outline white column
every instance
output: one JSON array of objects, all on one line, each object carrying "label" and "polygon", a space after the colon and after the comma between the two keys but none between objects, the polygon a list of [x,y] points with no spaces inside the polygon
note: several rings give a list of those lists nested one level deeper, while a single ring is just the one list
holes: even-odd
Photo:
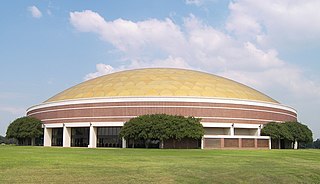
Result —
[{"label": "white column", "polygon": [[97,129],[95,126],[94,128],[92,124],[90,124],[90,128],[89,143],[88,148],[96,148],[97,142]]},{"label": "white column", "polygon": [[295,140],[294,145],[294,149],[298,149],[298,144],[297,140]]},{"label": "white column", "polygon": [[123,137],[122,140],[122,148],[126,148],[126,141]]},{"label": "white column", "polygon": [[257,130],[257,136],[260,136],[261,134],[261,130],[262,126],[260,125]]},{"label": "white column", "polygon": [[269,139],[269,149],[271,149],[271,136]]},{"label": "white column", "polygon": [[67,128],[64,124],[63,129],[63,147],[70,147],[71,145],[71,128]]},{"label": "white column", "polygon": [[230,135],[233,136],[234,136],[234,124],[232,124],[230,128]]},{"label": "white column", "polygon": [[204,138],[202,136],[201,143],[201,149],[204,149]]},{"label": "white column", "polygon": [[34,146],[35,144],[35,138],[31,138],[31,146]]},{"label": "white column", "polygon": [[50,147],[52,145],[51,140],[52,142],[52,129],[50,128],[46,128],[48,127],[44,126],[44,146],[46,146]]}]

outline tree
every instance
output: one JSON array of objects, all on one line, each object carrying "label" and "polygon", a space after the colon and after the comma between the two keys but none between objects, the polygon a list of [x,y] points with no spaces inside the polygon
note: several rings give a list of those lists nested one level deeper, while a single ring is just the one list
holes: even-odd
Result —
[{"label": "tree", "polygon": [[7,143],[7,139],[4,137],[0,135],[0,144],[5,143]]},{"label": "tree", "polygon": [[317,139],[317,140],[313,142],[313,148],[320,149],[320,139]]},{"label": "tree", "polygon": [[273,122],[269,122],[271,123],[266,124],[261,131],[261,135],[265,135],[269,136],[273,139],[278,140],[278,148],[282,147],[280,145],[280,143],[281,139],[285,139],[289,140],[292,139],[292,136],[288,129],[281,123]]},{"label": "tree", "polygon": [[135,118],[130,119],[129,121],[125,123],[120,132],[120,136],[125,138],[126,140],[130,139],[134,141],[141,140],[146,140],[146,144],[151,140],[160,140],[160,147],[163,148],[163,142],[169,139],[180,140],[184,138],[201,139],[204,134],[203,126],[200,123],[200,119],[192,117],[176,116],[172,115],[160,114],[153,114],[151,115],[145,115],[139,116]]},{"label": "tree", "polygon": [[294,143],[294,148],[297,149],[298,147],[299,142],[308,143],[313,141],[312,135],[312,131],[305,125],[302,124],[298,122],[286,122],[282,125],[285,126],[288,131],[289,129],[289,131],[291,135],[290,139],[287,139]]},{"label": "tree", "polygon": [[279,140],[279,149],[280,147],[280,140],[282,139],[293,142],[295,144],[294,145],[295,150],[298,146],[298,142],[300,142],[307,143],[312,142],[312,133],[310,129],[305,125],[302,124],[298,122],[283,122],[285,123],[270,122],[264,126],[261,132],[261,135],[265,135],[269,136],[273,139]]},{"label": "tree", "polygon": [[43,135],[42,125],[41,121],[35,118],[27,116],[23,117],[22,117],[15,120],[10,124],[7,130],[6,135],[7,138],[14,138],[18,140],[18,144],[21,144],[22,141],[26,139],[31,139],[31,144],[34,145],[34,140],[35,138],[40,136]]}]

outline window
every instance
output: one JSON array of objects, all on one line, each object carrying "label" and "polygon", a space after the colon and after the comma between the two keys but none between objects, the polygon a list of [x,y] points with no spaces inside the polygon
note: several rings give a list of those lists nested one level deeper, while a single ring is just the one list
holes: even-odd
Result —
[{"label": "window", "polygon": [[119,138],[119,133],[121,129],[121,127],[99,127],[97,133],[98,131],[97,140],[97,146],[100,147],[122,147],[122,140],[120,136]]},{"label": "window", "polygon": [[71,146],[74,147],[87,147],[89,144],[89,129],[88,127],[85,127],[81,128],[71,128]]},{"label": "window", "polygon": [[63,144],[63,128],[52,128],[52,137],[51,142],[52,140],[51,145],[54,146],[62,146]]}]

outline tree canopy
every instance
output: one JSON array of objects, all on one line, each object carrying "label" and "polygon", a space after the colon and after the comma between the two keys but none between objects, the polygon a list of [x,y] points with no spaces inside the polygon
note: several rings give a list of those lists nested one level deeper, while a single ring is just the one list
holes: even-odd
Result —
[{"label": "tree canopy", "polygon": [[302,124],[298,122],[286,122],[282,125],[285,126],[288,131],[289,131],[291,135],[290,140],[288,137],[287,139],[291,141],[306,142],[312,142],[313,140],[312,136],[312,132],[307,126]]},{"label": "tree canopy", "polygon": [[317,140],[313,142],[313,148],[315,148],[320,149],[320,139],[317,139]]},{"label": "tree canopy", "polygon": [[288,140],[293,142],[297,141],[298,142],[306,142],[304,143],[312,142],[312,132],[307,126],[302,124],[298,122],[287,122],[281,123],[271,122],[267,124],[266,124],[261,131],[261,135],[267,135],[274,139],[279,139],[277,140],[283,139]]},{"label": "tree canopy", "polygon": [[33,138],[38,137],[43,134],[42,125],[41,121],[35,118],[27,116],[23,117],[22,117],[15,120],[9,125],[6,133],[6,137],[9,138],[15,138],[19,140],[20,139],[29,138]]},{"label": "tree canopy", "polygon": [[267,124],[266,124],[261,131],[261,135],[267,135],[271,137],[273,139],[283,139],[292,140],[292,136],[287,127],[280,123],[275,122],[271,122]]},{"label": "tree canopy", "polygon": [[204,134],[204,131],[199,118],[179,116],[170,115],[162,114],[154,114],[150,115],[145,115],[139,116],[135,118],[130,119],[129,121],[125,123],[120,132],[120,136],[126,139],[130,139],[137,140],[142,139],[146,140],[151,139],[156,139],[161,141],[169,139],[175,139],[180,140],[184,138],[201,139]]}]

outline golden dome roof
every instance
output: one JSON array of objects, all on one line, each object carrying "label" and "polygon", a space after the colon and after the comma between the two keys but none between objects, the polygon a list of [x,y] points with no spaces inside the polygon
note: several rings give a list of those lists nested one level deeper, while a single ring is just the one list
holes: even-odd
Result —
[{"label": "golden dome roof", "polygon": [[68,89],[54,96],[46,101],[44,102],[55,102],[57,101],[94,98],[115,97],[203,97],[229,99],[234,99],[260,101],[274,103],[278,103],[278,102],[256,90],[234,81],[225,78],[210,74],[192,70],[165,68],[150,68],[146,69],[141,69],[125,71],[110,74],[86,81]]}]

